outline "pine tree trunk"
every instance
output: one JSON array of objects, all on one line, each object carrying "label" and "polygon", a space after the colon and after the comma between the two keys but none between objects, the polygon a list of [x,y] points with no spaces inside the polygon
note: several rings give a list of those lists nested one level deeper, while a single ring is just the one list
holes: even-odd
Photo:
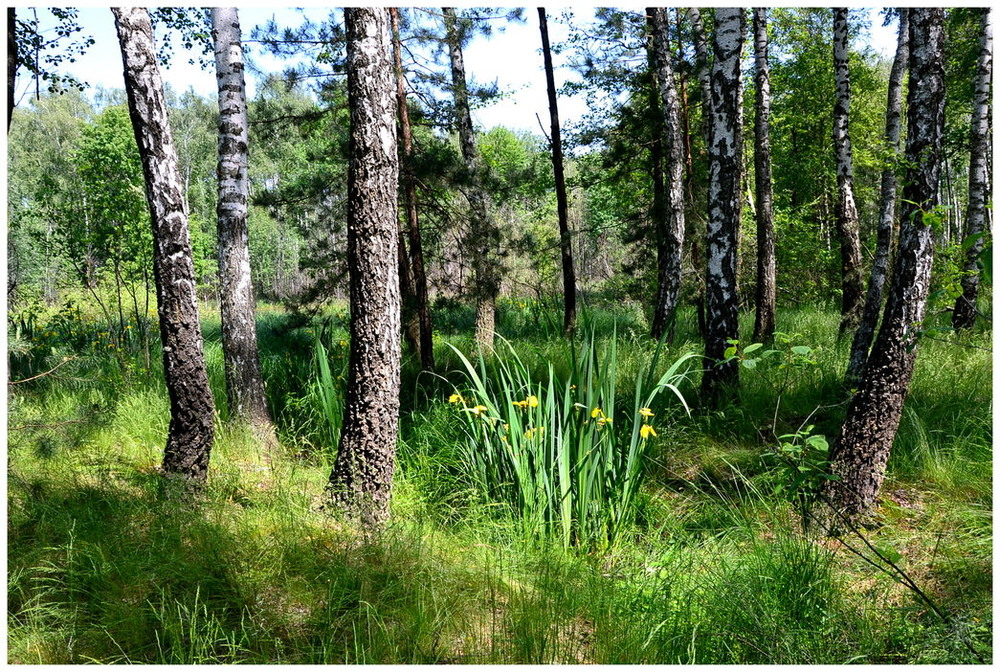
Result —
[{"label": "pine tree trunk", "polygon": [[900,125],[903,81],[908,59],[908,8],[899,8],[899,29],[896,52],[890,73],[884,137],[885,145],[890,157],[881,174],[881,195],[876,250],[869,281],[863,313],[853,339],[851,352],[844,383],[850,388],[856,387],[860,382],[878,320],[878,316],[881,309],[893,241],[895,226],[896,195],[898,184],[896,173],[900,141]]},{"label": "pine tree trunk", "polygon": [[423,254],[423,249],[416,202],[416,184],[412,170],[412,131],[410,123],[405,82],[403,71],[398,21],[398,8],[391,8],[397,101],[400,135],[402,141],[401,166],[405,208],[406,227],[409,244],[409,267],[412,274],[414,300],[419,332],[419,352],[422,370],[433,371],[435,364],[433,346],[433,327],[430,309],[428,287]]},{"label": "pine tree trunk", "polygon": [[835,443],[831,452],[831,472],[840,478],[825,485],[825,495],[834,508],[849,518],[861,517],[872,508],[879,493],[912,375],[918,346],[917,333],[924,318],[934,255],[933,230],[925,215],[937,206],[944,113],[943,14],[942,8],[910,8],[910,38],[908,112],[906,151],[907,169],[902,196],[899,244],[883,319],[859,388],[850,403],[840,438]]},{"label": "pine tree trunk", "polygon": [[853,167],[851,141],[849,132],[850,98],[848,16],[848,8],[833,8],[834,36],[833,42],[836,91],[834,106],[833,139],[836,156],[838,197],[835,208],[835,221],[840,241],[842,272],[842,315],[840,327],[840,333],[856,328],[862,308],[863,290],[861,274],[861,259],[858,214],[853,191]]},{"label": "pine tree trunk", "polygon": [[990,230],[989,220],[990,184],[989,173],[990,87],[992,76],[992,32],[989,8],[983,8],[981,18],[980,52],[976,73],[975,101],[970,134],[969,200],[966,221],[965,241],[971,241],[967,248],[962,281],[962,295],[957,299],[952,316],[952,325],[956,330],[969,329],[975,324],[979,282],[978,259],[986,243],[986,236]]},{"label": "pine tree trunk", "polygon": [[740,59],[743,45],[744,17],[742,8],[717,8],[713,48],[715,56],[711,74],[712,108],[709,150],[708,247],[706,282],[706,319],[707,335],[705,349],[707,361],[702,383],[702,393],[708,405],[717,405],[725,388],[735,391],[739,383],[739,369],[736,361],[723,362],[729,339],[738,339],[738,313],[737,274],[738,236],[741,212],[740,185],[742,153],[742,136],[739,121]]},{"label": "pine tree trunk", "polygon": [[388,519],[398,431],[400,364],[400,302],[397,258],[398,243],[397,200],[398,166],[393,72],[390,60],[389,15],[385,8],[346,8],[345,13],[350,124],[350,157],[348,179],[348,261],[351,311],[349,373],[343,425],[339,448],[326,493],[331,503],[367,526],[376,526]]},{"label": "pine tree trunk", "polygon": [[545,9],[540,7],[538,11],[550,115],[552,157],[557,203],[557,213],[560,235],[560,244],[563,280],[564,306],[564,333],[571,337],[576,329],[576,281],[568,217],[568,200],[565,182],[560,126],[556,91]]},{"label": "pine tree trunk", "polygon": [[192,253],[176,152],[171,133],[162,82],[157,64],[151,25],[147,11],[142,8],[113,8],[123,60],[129,111],[142,162],[154,244],[154,277],[157,290],[159,324],[163,350],[164,374],[170,402],[171,415],[162,468],[165,475],[199,483],[206,480],[214,432],[214,405],[206,371],[198,311]]},{"label": "pine tree trunk", "polygon": [[775,329],[776,275],[775,241],[773,219],[773,201],[769,122],[771,101],[768,53],[767,8],[754,8],[754,29],[755,77],[757,100],[755,115],[755,149],[754,160],[756,203],[757,250],[756,306],[753,338],[755,342],[771,341]]},{"label": "pine tree trunk", "polygon": [[480,164],[470,112],[461,38],[454,9],[446,7],[443,11],[451,64],[456,123],[463,157],[471,183],[467,195],[470,208],[469,234],[466,239],[466,250],[470,254],[473,273],[473,291],[477,304],[475,338],[480,350],[485,353],[492,352],[494,343],[496,300],[499,293],[501,280],[500,261],[497,254],[500,243],[500,231],[488,215],[487,197],[481,186]]},{"label": "pine tree trunk", "polygon": [[684,176],[685,164],[684,137],[680,121],[680,106],[674,80],[674,71],[669,46],[669,32],[666,10],[662,8],[648,8],[647,13],[650,18],[653,61],[658,83],[662,124],[661,140],[664,170],[664,200],[657,224],[658,262],[658,290],[652,326],[652,335],[655,340],[667,335],[668,340],[673,338],[676,313],[680,293],[685,222],[684,201]]},{"label": "pine tree trunk", "polygon": [[240,26],[236,8],[212,8],[211,16],[218,86],[219,114],[217,223],[222,341],[227,392],[231,420],[250,425],[261,432],[261,439],[273,442],[273,427],[267,403],[257,344],[254,291],[252,286],[247,222],[249,197],[248,162],[248,125]]}]

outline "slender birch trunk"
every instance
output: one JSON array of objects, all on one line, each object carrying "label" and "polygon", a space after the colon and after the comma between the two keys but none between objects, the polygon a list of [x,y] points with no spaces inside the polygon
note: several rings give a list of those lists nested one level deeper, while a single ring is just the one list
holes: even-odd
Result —
[{"label": "slender birch trunk", "polygon": [[756,200],[757,262],[755,320],[753,336],[755,342],[771,341],[775,329],[776,283],[776,259],[773,217],[773,197],[769,123],[771,102],[768,54],[767,8],[753,8],[756,101],[755,118],[755,140],[754,167]]},{"label": "slender birch trunk", "polygon": [[896,175],[900,145],[900,128],[903,82],[907,67],[909,47],[909,25],[907,8],[900,8],[897,48],[890,74],[885,122],[884,143],[889,156],[881,176],[881,194],[876,248],[862,317],[853,339],[851,352],[844,383],[852,389],[860,382],[882,306],[885,285],[887,277],[895,229],[895,216],[898,181]]},{"label": "slender birch trunk", "polygon": [[833,49],[836,89],[833,117],[833,139],[836,157],[838,198],[835,207],[835,222],[840,240],[842,279],[842,301],[840,333],[852,330],[857,326],[863,306],[863,289],[861,275],[861,259],[858,214],[853,191],[853,169],[852,150],[849,130],[850,100],[848,8],[833,8]]},{"label": "slender birch trunk", "polygon": [[952,316],[952,325],[956,330],[969,329],[974,325],[977,312],[976,306],[980,279],[978,265],[978,259],[986,244],[986,238],[990,231],[990,178],[989,171],[990,129],[992,62],[992,32],[989,8],[982,8],[981,20],[980,52],[976,72],[975,102],[970,137],[969,201],[967,210],[965,239],[967,246],[962,282],[962,295],[957,299]]}]

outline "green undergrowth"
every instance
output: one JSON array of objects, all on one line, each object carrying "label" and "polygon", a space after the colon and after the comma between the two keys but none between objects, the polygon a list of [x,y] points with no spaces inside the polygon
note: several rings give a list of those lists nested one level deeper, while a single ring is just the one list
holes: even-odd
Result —
[{"label": "green undergrowth", "polygon": [[[989,331],[960,336],[942,332],[924,341],[874,526],[864,531],[870,545],[908,574],[948,617],[946,622],[893,578],[846,547],[878,560],[856,536],[839,541],[801,532],[798,513],[780,492],[781,468],[765,457],[780,436],[808,424],[832,439],[847,403],[840,381],[849,343],[836,342],[837,314],[807,307],[779,312],[778,328],[793,346],[808,346],[812,364],[782,368],[778,356],[743,369],[740,403],[715,411],[697,408],[697,376],[679,389],[696,406],[689,418],[673,394],[652,405],[657,436],[649,436],[631,516],[611,543],[572,545],[526,533],[516,517],[468,477],[468,437],[447,398],[468,379],[457,351],[473,357],[469,334],[443,325],[437,340],[438,373],[421,375],[409,354],[404,363],[401,428],[392,522],[380,533],[365,533],[319,512],[318,503],[336,451],[337,404],[346,360],[346,316],[334,311],[305,324],[271,310],[259,320],[263,367],[283,452],[268,465],[249,433],[227,427],[221,403],[209,483],[197,504],[180,504],[163,496],[157,471],[170,411],[155,352],[148,375],[121,366],[123,359],[54,342],[28,347],[12,377],[16,381],[76,356],[48,376],[12,387],[9,406],[8,467],[8,663],[694,663],[707,664],[966,663],[992,660],[991,352]],[[539,384],[569,379],[568,344],[543,326],[559,316],[553,307],[512,301],[501,306],[500,326],[523,365],[518,374]],[[655,352],[640,312],[617,324],[612,310],[593,309],[588,327],[599,341],[618,333],[615,384],[621,406],[632,412],[636,380]],[[681,313],[676,340],[663,353],[656,377],[685,352],[700,350],[692,312]],[[204,331],[215,398],[225,397],[217,317],[208,316]],[[526,400],[528,388],[512,391],[512,400]]]}]

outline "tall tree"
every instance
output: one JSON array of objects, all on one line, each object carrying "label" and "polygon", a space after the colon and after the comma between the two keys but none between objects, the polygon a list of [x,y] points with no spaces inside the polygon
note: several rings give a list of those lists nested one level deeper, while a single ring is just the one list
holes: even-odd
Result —
[{"label": "tall tree", "polygon": [[768,54],[767,8],[753,8],[756,103],[754,132],[755,136],[754,166],[756,201],[757,251],[756,300],[753,339],[756,343],[772,339],[775,328],[776,272],[773,197],[770,145],[770,112],[771,102]]},{"label": "tall tree", "polygon": [[684,181],[685,161],[684,134],[680,121],[680,104],[677,93],[672,59],[669,48],[669,29],[667,13],[664,8],[647,8],[651,23],[653,63],[656,71],[662,121],[660,128],[664,167],[664,200],[657,225],[658,290],[652,325],[652,338],[672,337],[681,284],[681,266],[685,224],[684,201]]},{"label": "tall tree", "polygon": [[842,286],[841,333],[856,327],[860,316],[863,294],[858,213],[854,195],[853,162],[849,126],[851,93],[850,88],[849,57],[848,8],[833,8],[834,35],[833,49],[836,89],[833,116],[833,139],[836,156],[838,194],[835,207],[835,223],[840,241]]},{"label": "tall tree", "polygon": [[560,246],[562,266],[564,305],[564,333],[571,337],[576,328],[576,279],[572,251],[572,242],[568,218],[568,201],[564,171],[561,135],[557,97],[545,9],[539,6],[538,13],[549,105],[551,136],[550,141],[557,202],[557,213],[560,236]]},{"label": "tall tree", "polygon": [[845,377],[845,384],[849,387],[856,387],[860,380],[875,331],[883,299],[895,228],[896,199],[898,186],[897,174],[903,82],[908,60],[909,31],[908,8],[900,8],[897,47],[889,78],[884,141],[888,157],[881,175],[881,189],[876,251],[871,270],[863,313],[853,339],[850,357]]},{"label": "tall tree", "polygon": [[149,15],[144,8],[112,8],[122,53],[128,107],[142,162],[154,244],[154,276],[157,292],[159,325],[163,351],[164,372],[170,401],[171,416],[162,469],[168,477],[175,476],[197,483],[206,480],[214,432],[214,406],[204,359],[195,285],[191,245],[176,154],[169,123],[162,81],[157,63]]},{"label": "tall tree", "polygon": [[702,382],[702,393],[709,404],[717,404],[724,385],[735,389],[739,382],[739,370],[736,360],[724,361],[730,339],[738,339],[737,261],[741,207],[741,192],[742,134],[740,126],[740,59],[742,51],[745,19],[742,8],[717,8],[715,12],[715,31],[713,41],[714,60],[711,72],[711,116],[709,154],[709,177],[706,294],[706,337],[705,352],[708,363]]},{"label": "tall tree", "polygon": [[7,7],[7,29],[8,33],[7,42],[7,48],[8,52],[7,59],[7,129],[9,134],[10,125],[12,120],[13,110],[15,106],[15,91],[16,75],[18,67],[17,41],[16,38],[16,12],[14,7]]},{"label": "tall tree", "polygon": [[494,340],[496,299],[499,293],[502,276],[497,252],[500,244],[500,231],[489,215],[487,197],[481,185],[481,163],[476,145],[468,98],[468,90],[462,45],[463,37],[454,8],[444,7],[443,11],[451,66],[455,118],[462,154],[471,183],[466,193],[470,209],[470,223],[465,247],[471,254],[471,263],[474,280],[473,293],[476,300],[476,317],[475,338],[480,349],[485,352],[492,352]]},{"label": "tall tree", "polygon": [[964,273],[961,281],[962,293],[957,299],[952,316],[952,325],[957,330],[972,328],[975,322],[979,282],[978,261],[986,243],[985,239],[990,229],[988,204],[990,196],[989,161],[990,99],[992,71],[992,32],[989,8],[982,8],[981,13],[981,30],[979,55],[975,77],[975,97],[970,134],[969,198],[966,221]]},{"label": "tall tree", "polygon": [[348,183],[348,263],[350,283],[350,348],[347,396],[339,449],[326,491],[331,503],[370,527],[388,519],[398,430],[400,363],[400,303],[397,256],[398,243],[397,200],[398,166],[393,71],[390,59],[389,11],[381,8],[346,8],[345,12],[350,129]]},{"label": "tall tree", "polygon": [[267,403],[257,344],[254,291],[251,278],[248,225],[249,184],[248,175],[248,126],[241,33],[237,8],[216,8],[211,9],[212,30],[218,87],[219,122],[218,129],[218,183],[217,224],[222,340],[228,402],[231,418],[262,431],[262,438],[269,440],[273,437],[272,421]]},{"label": "tall tree", "polygon": [[422,368],[429,371],[434,369],[433,327],[429,303],[428,288],[423,252],[423,246],[417,208],[416,181],[413,171],[414,152],[405,79],[402,62],[402,48],[399,30],[399,8],[391,8],[394,61],[400,138],[402,142],[401,163],[401,174],[403,186],[406,228],[409,245],[409,269],[412,280],[412,291],[419,332],[419,354]]},{"label": "tall tree", "polygon": [[[710,141],[711,97],[711,75],[707,41],[703,20],[699,8],[691,7],[686,10],[690,21],[695,54],[695,69],[701,91],[702,106],[701,113],[701,132],[706,148]],[[707,328],[705,314],[705,290],[703,278],[699,275],[696,281],[695,302],[699,332],[703,338],[707,338]],[[703,261],[702,248],[706,242],[701,232],[691,237],[691,255],[696,269],[701,269]]]},{"label": "tall tree", "polygon": [[902,196],[899,240],[890,289],[882,322],[860,385],[849,406],[842,431],[831,452],[831,472],[840,478],[826,482],[825,494],[832,506],[846,517],[860,517],[873,506],[881,486],[913,372],[918,347],[918,331],[924,318],[934,254],[933,225],[942,216],[937,211],[944,115],[943,19],[944,10],[940,8],[910,8],[909,88],[907,102],[906,172]]}]

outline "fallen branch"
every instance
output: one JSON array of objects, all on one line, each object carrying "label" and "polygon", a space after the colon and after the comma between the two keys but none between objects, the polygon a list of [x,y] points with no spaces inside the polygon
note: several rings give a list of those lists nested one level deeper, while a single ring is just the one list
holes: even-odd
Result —
[{"label": "fallen branch", "polygon": [[28,378],[16,381],[8,381],[8,385],[16,385],[25,383],[49,375],[62,366],[70,361],[77,359],[77,356],[68,356],[63,358],[63,360],[54,367],[47,371]]}]

